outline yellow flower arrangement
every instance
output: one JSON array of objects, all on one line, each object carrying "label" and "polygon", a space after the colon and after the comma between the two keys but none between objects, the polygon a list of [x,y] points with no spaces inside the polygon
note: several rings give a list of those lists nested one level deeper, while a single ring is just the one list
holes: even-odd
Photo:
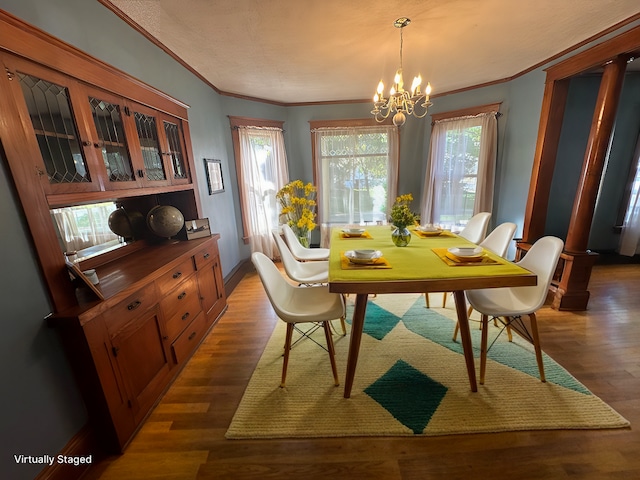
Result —
[{"label": "yellow flower arrangement", "polygon": [[315,220],[316,198],[317,188],[310,183],[305,184],[300,180],[295,180],[284,186],[277,192],[276,196],[281,206],[280,216],[284,217],[283,221],[287,223],[297,235],[302,245],[309,248],[309,234],[316,226]]},{"label": "yellow flower arrangement", "polygon": [[410,192],[409,194],[401,195],[397,197],[391,211],[391,223],[398,228],[405,228],[410,225],[412,225],[418,221],[419,223],[419,215],[411,211],[409,206],[413,199],[412,195]]}]

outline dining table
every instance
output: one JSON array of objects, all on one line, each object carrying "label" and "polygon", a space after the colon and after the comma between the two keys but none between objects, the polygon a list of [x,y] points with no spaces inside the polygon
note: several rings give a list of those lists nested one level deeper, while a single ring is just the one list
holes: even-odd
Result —
[{"label": "dining table", "polygon": [[[477,392],[475,367],[467,309],[465,291],[475,289],[526,286],[536,285],[537,279],[535,274],[483,248],[480,257],[470,261],[451,254],[448,249],[476,246],[462,237],[449,231],[433,232],[424,232],[415,227],[409,228],[412,233],[409,245],[402,247],[394,245],[391,234],[393,229],[390,225],[367,226],[364,231],[353,234],[347,229],[336,227],[331,230],[328,283],[330,292],[355,295],[355,304],[353,312],[344,389],[344,398],[350,398],[357,366],[369,295],[410,293],[453,292],[461,340],[471,391]],[[369,263],[354,263],[349,258],[355,250],[375,250],[382,256]]]}]

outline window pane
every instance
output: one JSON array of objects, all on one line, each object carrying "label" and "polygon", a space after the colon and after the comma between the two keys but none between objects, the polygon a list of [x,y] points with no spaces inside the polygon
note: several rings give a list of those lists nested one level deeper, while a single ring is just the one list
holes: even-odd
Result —
[{"label": "window pane", "polygon": [[349,131],[329,132],[321,132],[321,157],[323,176],[322,180],[324,205],[329,210],[325,214],[325,221],[332,223],[357,223],[383,221],[387,218],[386,207],[387,203],[389,162],[388,149],[388,133],[378,133],[358,132],[357,128]]}]

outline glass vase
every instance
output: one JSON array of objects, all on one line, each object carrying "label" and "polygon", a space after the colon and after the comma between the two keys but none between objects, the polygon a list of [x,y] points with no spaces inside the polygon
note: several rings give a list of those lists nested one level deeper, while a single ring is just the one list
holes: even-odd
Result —
[{"label": "glass vase", "polygon": [[411,238],[411,232],[404,226],[396,226],[391,235],[392,240],[395,245],[399,247],[403,247],[407,246],[410,242]]},{"label": "glass vase", "polygon": [[295,233],[301,245],[306,248],[310,248],[310,243],[311,231],[308,230],[302,231],[297,227],[293,225],[292,229]]}]

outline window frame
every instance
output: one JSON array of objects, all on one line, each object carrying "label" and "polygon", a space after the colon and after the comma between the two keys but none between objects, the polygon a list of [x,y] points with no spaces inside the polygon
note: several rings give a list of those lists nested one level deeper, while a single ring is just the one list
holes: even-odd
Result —
[{"label": "window frame", "polygon": [[[314,185],[319,185],[317,177],[318,157],[317,146],[317,129],[324,128],[349,128],[366,127],[393,126],[392,119],[387,119],[383,122],[378,122],[373,118],[361,118],[357,119],[343,119],[325,120],[309,121],[311,137],[312,163],[313,179]],[[401,137],[401,131],[398,127],[396,136],[398,163],[396,168],[398,173],[395,187],[397,192],[399,177],[401,149],[400,143]]]},{"label": "window frame", "polygon": [[279,128],[284,131],[284,121],[234,116],[229,116],[233,147],[237,181],[241,211],[242,223],[242,239],[244,244],[247,245],[251,242],[247,232],[249,231],[248,224],[247,208],[244,201],[241,188],[244,182],[241,165],[239,131],[239,127],[264,127]]}]

